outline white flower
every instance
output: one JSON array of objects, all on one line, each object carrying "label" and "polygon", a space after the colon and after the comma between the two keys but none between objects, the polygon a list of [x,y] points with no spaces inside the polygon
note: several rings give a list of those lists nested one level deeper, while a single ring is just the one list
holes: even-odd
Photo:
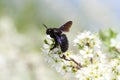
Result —
[{"label": "white flower", "polygon": [[79,47],[89,46],[87,47],[91,48],[95,48],[94,49],[98,48],[99,49],[101,45],[101,42],[98,37],[96,33],[91,33],[88,31],[89,32],[84,32],[79,34],[75,40],[73,41],[74,43],[74,45],[79,45]]},{"label": "white flower", "polygon": [[[47,39],[51,41],[47,41],[50,42],[51,42],[51,44],[46,44],[48,45],[43,48],[49,51],[46,51],[46,55],[45,55],[52,67],[56,69],[56,71],[60,72],[63,76],[66,73],[71,73],[76,78],[80,80],[112,80],[117,79],[119,80],[120,72],[120,60],[118,56],[118,59],[113,59],[107,54],[102,52],[101,42],[96,33],[92,33],[88,31],[86,32],[80,33],[74,41],[73,41],[75,46],[77,46],[79,51],[78,52],[77,54],[70,54],[73,53],[68,51],[64,53],[61,52],[60,47],[57,47],[50,51],[49,50],[51,46],[52,45],[51,39]],[[111,45],[117,45],[114,40],[113,41],[114,43]]]},{"label": "white flower", "polygon": [[82,56],[84,57],[82,58],[92,58],[94,54],[93,55],[93,51],[94,50],[90,49],[86,46],[84,49],[79,51],[79,52],[81,55]]}]

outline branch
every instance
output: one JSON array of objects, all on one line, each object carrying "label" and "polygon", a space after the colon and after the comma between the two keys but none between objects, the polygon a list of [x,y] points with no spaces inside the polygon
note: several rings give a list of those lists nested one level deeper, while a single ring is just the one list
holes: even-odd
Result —
[{"label": "branch", "polygon": [[82,67],[81,63],[79,63],[72,58],[68,59],[67,59],[65,55],[63,54],[62,58],[60,55],[60,58],[66,60],[67,61],[71,61],[75,63],[77,65],[76,68],[79,69]]},{"label": "branch", "polygon": [[117,48],[113,47],[113,50],[119,54],[120,54],[120,52]]}]

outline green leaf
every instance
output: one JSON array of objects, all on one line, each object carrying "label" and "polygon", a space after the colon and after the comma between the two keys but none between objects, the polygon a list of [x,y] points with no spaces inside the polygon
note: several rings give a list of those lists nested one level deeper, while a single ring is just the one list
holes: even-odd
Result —
[{"label": "green leaf", "polygon": [[47,40],[45,38],[44,42],[45,44],[49,44]]},{"label": "green leaf", "polygon": [[85,47],[79,44],[77,44],[79,48],[79,49],[83,49]]},{"label": "green leaf", "polygon": [[110,37],[111,38],[115,38],[117,35],[118,34],[111,29],[109,29]]},{"label": "green leaf", "polygon": [[105,45],[109,46],[110,44],[111,39],[116,37],[117,35],[117,33],[111,29],[109,29],[104,31],[100,30],[99,34],[100,38],[103,42],[104,44],[105,42]]}]

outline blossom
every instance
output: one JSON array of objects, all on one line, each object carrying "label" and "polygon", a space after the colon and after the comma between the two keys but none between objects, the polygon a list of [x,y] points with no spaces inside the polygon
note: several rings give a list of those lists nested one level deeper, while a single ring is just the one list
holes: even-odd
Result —
[{"label": "blossom", "polygon": [[[74,74],[78,69],[78,65],[80,67],[76,60],[74,60],[75,58],[73,54],[72,56],[72,52],[68,51],[67,51],[64,53],[62,53],[62,52],[59,46],[58,46],[52,50],[50,50],[52,45],[54,44],[54,41],[51,37],[50,39],[47,35],[47,37],[44,42],[46,43],[44,45],[46,46],[43,46],[43,55],[45,56],[45,60],[50,64],[51,64],[52,67],[56,69],[56,71],[61,73],[62,74],[69,73]],[[52,40],[52,44],[51,42]]]},{"label": "blossom", "polygon": [[47,59],[47,62],[51,64],[50,65],[56,69],[56,71],[60,72],[62,74],[71,73],[72,75],[73,76],[79,80],[117,80],[115,79],[119,80],[120,78],[120,58],[118,57],[114,59],[114,58],[108,56],[108,53],[103,52],[102,49],[102,43],[97,33],[92,33],[88,31],[84,31],[79,34],[78,35],[73,42],[74,42],[74,46],[78,48],[78,53],[74,54],[73,53],[72,51],[67,51],[64,53],[62,53],[60,47],[58,46],[52,50],[50,50],[51,46],[53,45],[54,41],[52,38],[45,39],[45,45],[43,49],[44,55],[45,55],[45,59]]},{"label": "blossom", "polygon": [[77,38],[73,41],[75,46],[77,46],[79,49],[79,55],[82,60],[81,62],[83,65],[87,65],[92,63],[95,62],[97,61],[95,60],[100,60],[99,56],[100,57],[102,55],[103,55],[105,54],[102,54],[101,49],[101,42],[99,38],[98,37],[97,33],[92,33],[88,31],[85,31],[83,32],[79,34],[78,34]]}]

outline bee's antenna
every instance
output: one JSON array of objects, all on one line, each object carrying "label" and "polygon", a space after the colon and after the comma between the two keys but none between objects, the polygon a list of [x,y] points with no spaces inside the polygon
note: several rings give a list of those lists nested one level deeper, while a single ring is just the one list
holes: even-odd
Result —
[{"label": "bee's antenna", "polygon": [[43,25],[47,30],[48,28],[44,23]]}]

